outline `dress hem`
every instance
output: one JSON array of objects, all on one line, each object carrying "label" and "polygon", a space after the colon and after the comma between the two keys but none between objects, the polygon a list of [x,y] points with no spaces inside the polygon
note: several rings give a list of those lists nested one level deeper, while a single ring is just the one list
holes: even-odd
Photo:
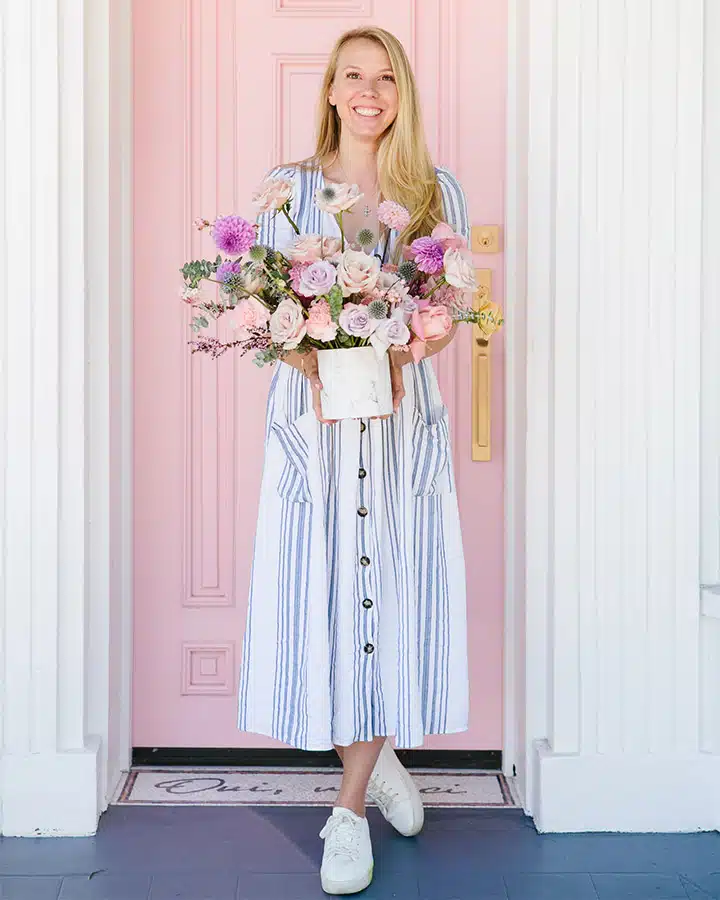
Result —
[{"label": "dress hem", "polygon": [[[308,752],[323,752],[335,749],[335,744],[345,748],[353,743],[361,742],[356,739],[345,742],[339,740],[326,744],[294,744],[280,737],[269,729],[265,729],[254,727],[247,727],[239,730],[247,733],[260,735],[272,738],[286,744],[292,748]],[[469,730],[469,725],[465,724],[455,728],[448,728],[441,730],[425,731],[423,737],[457,734]],[[417,744],[395,744],[396,749],[422,749],[422,742]],[[396,737],[393,731],[386,734],[374,734],[373,737]]]}]

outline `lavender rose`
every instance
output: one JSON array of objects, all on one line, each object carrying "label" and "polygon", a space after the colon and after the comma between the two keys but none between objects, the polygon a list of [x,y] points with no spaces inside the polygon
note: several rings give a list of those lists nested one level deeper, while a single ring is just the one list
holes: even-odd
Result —
[{"label": "lavender rose", "polygon": [[362,338],[368,338],[375,330],[380,321],[371,317],[367,306],[359,304],[349,303],[344,305],[339,316],[339,325],[350,336]]},{"label": "lavender rose", "polygon": [[302,308],[293,300],[286,298],[279,303],[277,308],[270,317],[270,331],[273,343],[281,344],[285,350],[295,349],[306,335],[306,328]]},{"label": "lavender rose", "polygon": [[306,296],[319,296],[328,293],[336,281],[336,270],[334,266],[326,260],[317,260],[304,268],[299,280],[300,288],[300,293]]},{"label": "lavender rose", "polygon": [[409,329],[402,319],[396,318],[390,318],[388,319],[380,320],[374,332],[370,337],[370,341],[380,356],[391,345],[405,345],[409,343],[411,335]]}]

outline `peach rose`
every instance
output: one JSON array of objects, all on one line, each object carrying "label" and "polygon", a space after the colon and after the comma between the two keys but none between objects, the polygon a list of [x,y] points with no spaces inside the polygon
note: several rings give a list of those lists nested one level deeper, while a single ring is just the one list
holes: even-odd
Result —
[{"label": "peach rose", "polygon": [[293,190],[293,182],[279,178],[269,178],[262,183],[252,197],[252,204],[259,213],[264,213],[273,210],[280,210],[292,196]]},{"label": "peach rose", "polygon": [[340,239],[332,237],[323,237],[313,234],[299,236],[293,246],[286,251],[286,256],[296,262],[312,262],[323,258],[330,259],[339,252],[341,245]]},{"label": "peach rose", "polygon": [[315,303],[310,307],[307,323],[307,336],[316,340],[325,342],[334,340],[337,334],[338,326],[332,319],[328,302],[323,300]]},{"label": "peach rose", "polygon": [[461,249],[466,248],[467,242],[463,236],[454,232],[450,226],[446,223],[441,222],[435,226],[430,236],[442,245],[443,250],[454,249]]},{"label": "peach rose", "polygon": [[454,287],[464,291],[473,291],[477,290],[477,283],[474,269],[471,263],[465,256],[463,250],[451,249],[446,250],[444,257],[444,274],[446,282]]},{"label": "peach rose", "polygon": [[440,305],[433,305],[427,307],[419,312],[420,319],[422,323],[423,333],[425,341],[430,341],[443,338],[449,333],[453,325],[453,321],[446,308]]},{"label": "peach rose", "polygon": [[272,314],[269,321],[271,336],[274,343],[282,345],[283,349],[289,350],[294,349],[300,344],[306,333],[306,326],[302,308],[293,300],[286,298],[281,301],[276,309]]},{"label": "peach rose", "polygon": [[241,300],[235,308],[235,315],[234,324],[236,332],[241,339],[246,339],[250,337],[248,329],[255,328],[261,328],[266,325],[270,318],[270,312],[260,301],[253,297]]},{"label": "peach rose", "polygon": [[344,297],[359,293],[370,293],[376,285],[380,271],[380,261],[377,257],[369,255],[362,251],[357,251],[350,249],[343,253],[338,267],[337,278]]}]

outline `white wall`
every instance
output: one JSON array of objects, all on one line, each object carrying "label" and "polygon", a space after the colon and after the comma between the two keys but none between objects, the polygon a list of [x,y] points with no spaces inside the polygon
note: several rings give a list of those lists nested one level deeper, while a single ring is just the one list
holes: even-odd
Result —
[{"label": "white wall", "polygon": [[127,623],[129,608],[129,516],[129,423],[127,351],[130,269],[118,263],[126,243],[130,191],[126,173],[129,145],[116,132],[127,125],[129,50],[126,1],[115,6],[126,26],[113,36],[127,51],[119,60],[121,85],[109,77],[119,58],[110,52],[109,2],[76,0],[5,2],[0,7],[4,109],[0,145],[0,192],[3,210],[0,240],[0,293],[3,298],[0,349],[2,444],[0,615],[0,826],[6,835],[93,834],[111,782],[128,758],[129,738],[116,723],[119,699],[127,695],[130,654]]},{"label": "white wall", "polygon": [[[527,146],[527,177],[519,164],[508,196],[518,228],[510,257],[520,320],[509,359],[527,357],[527,376],[511,414],[520,441],[526,415],[526,469],[516,466],[514,491],[525,500],[525,555],[514,562],[514,580],[525,592],[514,604],[525,611],[527,656],[516,668],[516,681],[526,686],[525,799],[540,830],[687,830],[718,827],[718,712],[710,690],[720,674],[718,622],[700,617],[701,580],[720,581],[718,558],[717,248],[720,207],[717,109],[720,104],[717,61],[706,49],[720,46],[719,10],[695,0],[517,0],[517,55],[526,62],[515,69],[518,97],[527,93],[527,113],[516,109],[510,132],[521,159]],[[703,576],[700,569],[701,507],[703,511]],[[516,314],[509,289],[508,319]],[[707,688],[700,703],[700,679]]]}]

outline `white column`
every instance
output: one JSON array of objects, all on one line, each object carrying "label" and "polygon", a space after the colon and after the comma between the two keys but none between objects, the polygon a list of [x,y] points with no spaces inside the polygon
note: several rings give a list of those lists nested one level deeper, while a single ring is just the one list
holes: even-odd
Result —
[{"label": "white column", "polygon": [[[127,562],[117,557],[121,532],[119,511],[108,508],[112,454],[123,449],[112,433],[110,413],[112,352],[108,317],[119,295],[109,276],[118,251],[111,247],[110,101],[108,3],[79,0],[6,0],[0,8],[4,62],[0,181],[3,209],[0,269],[3,319],[1,351],[3,504],[0,510],[2,544],[0,653],[2,657],[0,774],[1,824],[4,835],[92,834],[107,800],[109,759],[117,775],[118,744],[110,745],[109,680],[116,677],[118,664],[109,653],[111,632],[121,637],[110,616],[112,591],[121,588]],[[122,234],[113,237],[124,246]]]},{"label": "white column", "polygon": [[[515,5],[513,48],[519,63],[512,93],[510,135],[518,156],[527,144],[527,171],[516,162],[510,171],[509,214],[516,236],[508,258],[525,276],[510,272],[509,317],[516,316],[509,360],[527,357],[526,383],[511,396],[510,418],[517,439],[526,433],[524,483],[511,485],[516,504],[524,500],[525,554],[513,557],[512,582],[525,591],[514,607],[523,613],[527,652],[524,671],[516,661],[513,676],[524,683],[525,757],[518,751],[528,806],[540,830],[677,830],[718,827],[716,784],[720,781],[718,746],[701,746],[701,733],[712,702],[701,707],[700,683],[718,683],[719,635],[710,635],[701,669],[701,413],[703,309],[710,310],[712,279],[703,269],[703,223],[717,228],[719,193],[709,191],[712,170],[703,171],[704,85],[707,109],[720,103],[715,64],[704,48],[718,45],[718,15],[708,18],[701,0],[520,0]],[[717,441],[717,409],[708,408],[704,436]],[[718,446],[706,448],[708,472],[717,472]]]}]

